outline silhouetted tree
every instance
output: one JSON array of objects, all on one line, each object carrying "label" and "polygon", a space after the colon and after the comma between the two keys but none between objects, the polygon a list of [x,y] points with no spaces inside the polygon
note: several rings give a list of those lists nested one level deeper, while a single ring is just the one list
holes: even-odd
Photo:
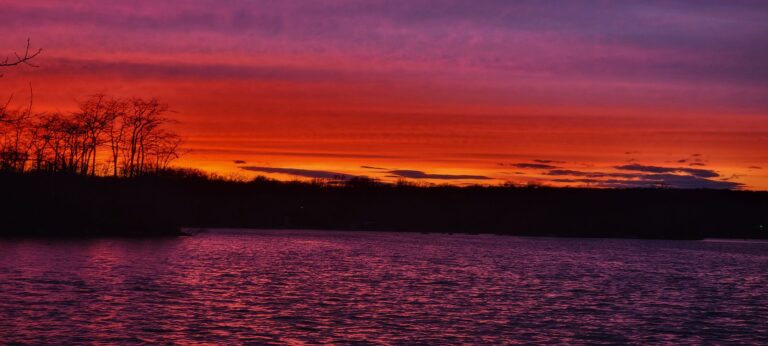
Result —
[{"label": "silhouetted tree", "polygon": [[[172,161],[180,156],[181,137],[166,127],[170,120],[162,116],[169,108],[155,99],[145,100],[139,98],[123,99],[96,94],[79,103],[79,110],[68,115],[33,113],[31,104],[26,110],[2,110],[6,116],[0,124],[0,170],[18,172],[29,170],[55,172],[67,172],[85,175],[110,174],[114,176],[136,176],[146,174],[154,174],[169,167]],[[108,159],[101,161],[97,158],[102,155]]]},{"label": "silhouetted tree", "polygon": [[148,169],[152,169],[156,172],[168,169],[171,162],[180,156],[180,149],[182,141],[181,137],[175,133],[162,129],[149,134],[147,141],[147,146],[146,150],[153,159],[147,166]]},{"label": "silhouetted tree", "polygon": [[28,158],[28,154],[31,147],[31,139],[28,132],[31,127],[33,117],[32,110],[32,104],[33,96],[30,84],[30,100],[27,110],[21,110],[7,111],[7,104],[3,110],[3,121],[0,125],[4,125],[0,130],[0,134],[4,134],[0,142],[0,169],[10,171],[23,172]]},{"label": "silhouetted tree", "polygon": [[[10,111],[8,108],[12,100],[12,95],[6,103],[0,106],[0,139],[0,169],[5,170],[16,170],[23,171],[27,159],[26,152],[21,150],[24,145],[29,144],[23,142],[23,133],[31,116],[31,110],[32,98],[30,95],[30,106],[26,112]],[[26,47],[22,56],[14,51],[14,58],[7,57],[0,62],[0,67],[9,67],[24,64],[35,67],[30,61],[36,57],[42,52],[41,48],[35,51],[30,49],[30,40],[28,37]],[[5,136],[10,132],[11,138]]]},{"label": "silhouetted tree", "polygon": [[167,123],[169,119],[162,117],[168,110],[167,104],[162,104],[156,99],[145,100],[137,98],[134,98],[129,101],[130,106],[128,114],[124,118],[124,122],[127,128],[128,142],[125,165],[128,176],[135,176],[142,175],[148,167],[146,162],[150,162],[151,150],[155,134],[159,127]]},{"label": "silhouetted tree", "polygon": [[108,121],[106,131],[107,139],[107,143],[109,147],[110,155],[110,162],[112,169],[112,175],[116,177],[120,174],[119,167],[119,162],[121,151],[124,146],[125,133],[127,128],[125,118],[128,112],[129,106],[128,102],[118,99],[109,99],[105,105],[106,109],[105,113]]}]

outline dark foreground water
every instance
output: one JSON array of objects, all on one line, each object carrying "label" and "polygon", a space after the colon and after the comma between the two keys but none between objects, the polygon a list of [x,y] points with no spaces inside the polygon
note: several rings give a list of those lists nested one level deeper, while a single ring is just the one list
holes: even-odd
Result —
[{"label": "dark foreground water", "polygon": [[1,343],[68,344],[83,342],[116,343],[230,343],[277,344],[330,343],[444,344],[463,343],[701,343],[711,341],[730,343],[768,343],[768,243],[528,238],[459,235],[285,231],[236,232],[232,231],[169,239],[31,240],[0,240],[0,339]]}]

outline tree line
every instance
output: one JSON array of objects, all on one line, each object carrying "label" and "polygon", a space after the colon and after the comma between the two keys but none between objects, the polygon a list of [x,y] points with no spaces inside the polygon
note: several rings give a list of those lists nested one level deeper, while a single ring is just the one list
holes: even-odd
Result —
[{"label": "tree line", "polygon": [[59,112],[51,113],[33,113],[31,97],[29,106],[25,109],[9,109],[9,102],[0,107],[0,171],[22,173],[31,171],[72,173],[86,175],[107,175],[129,177],[151,174],[167,169],[173,160],[180,156],[181,137],[167,126],[173,121],[165,116],[169,111],[168,106],[155,98],[119,98],[98,94],[79,102],[78,110],[67,114]]}]

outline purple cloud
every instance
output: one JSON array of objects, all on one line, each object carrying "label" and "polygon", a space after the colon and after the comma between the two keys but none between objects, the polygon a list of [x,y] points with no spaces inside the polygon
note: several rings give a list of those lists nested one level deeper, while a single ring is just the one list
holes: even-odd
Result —
[{"label": "purple cloud", "polygon": [[[471,67],[504,73],[503,80],[510,75],[557,75],[558,79],[644,81],[664,81],[692,85],[704,81],[713,85],[732,84],[766,86],[768,71],[761,63],[768,55],[766,14],[768,6],[765,2],[701,1],[665,1],[588,3],[575,1],[530,2],[451,0],[437,3],[427,0],[396,1],[376,0],[361,2],[337,1],[310,2],[298,1],[256,1],[228,3],[210,0],[192,1],[136,2],[96,1],[75,8],[65,3],[50,2],[44,3],[12,2],[4,5],[0,17],[9,36],[28,33],[28,23],[35,23],[37,28],[55,28],[55,35],[66,43],[75,37],[104,51],[145,49],[166,52],[206,52],[227,49],[221,54],[277,52],[301,55],[308,53],[334,55],[343,52],[351,57],[394,61],[396,66],[403,66],[402,62],[414,62],[426,66],[445,68]],[[208,37],[207,44],[196,45],[189,41]],[[118,34],[121,40],[109,40]]]},{"label": "purple cloud", "polygon": [[551,170],[545,173],[546,175],[559,176],[573,176],[593,178],[617,177],[622,178],[636,178],[642,176],[638,174],[624,173],[617,173],[595,172],[573,170],[561,169],[554,169],[556,170]]},{"label": "purple cloud", "polygon": [[683,189],[738,189],[744,186],[742,183],[727,181],[722,181],[709,179],[687,175],[665,174],[649,174],[638,180],[624,180],[604,183],[603,186],[610,187],[661,187]]},{"label": "purple cloud", "polygon": [[506,164],[507,167],[508,166],[525,169],[543,169],[541,170],[550,169],[555,169],[559,167],[551,165],[550,164],[536,163],[515,163],[513,164]]},{"label": "purple cloud", "polygon": [[477,175],[459,175],[437,174],[432,174],[426,173],[422,171],[412,170],[394,170],[387,172],[395,177],[409,178],[416,179],[425,179],[448,180],[460,180],[464,179],[481,180],[487,180],[491,178],[485,176]]},{"label": "purple cloud", "polygon": [[257,172],[270,173],[284,174],[301,177],[323,179],[350,179],[358,176],[342,173],[319,170],[312,170],[291,168],[267,167],[251,166],[245,166],[240,168],[240,169]]},{"label": "purple cloud", "polygon": [[[718,180],[712,179],[720,175],[713,176],[713,172],[701,172],[706,170],[671,168],[654,166],[632,165],[627,165],[629,169],[638,173],[623,173],[595,172],[559,169],[550,171],[544,174],[552,176],[565,176],[578,178],[553,178],[551,182],[568,183],[580,183],[596,187],[619,188],[637,188],[660,187],[684,189],[738,189],[743,188],[744,184],[726,179]],[[693,171],[699,175],[693,174],[688,171]]]},{"label": "purple cloud", "polygon": [[536,160],[532,160],[537,163],[548,164],[562,164],[566,163],[565,161],[561,161],[545,159],[534,159]]},{"label": "purple cloud", "polygon": [[713,170],[676,167],[668,167],[654,166],[635,164],[616,166],[615,169],[634,171],[656,173],[686,173],[696,177],[707,178],[713,178],[718,177],[721,175]]}]

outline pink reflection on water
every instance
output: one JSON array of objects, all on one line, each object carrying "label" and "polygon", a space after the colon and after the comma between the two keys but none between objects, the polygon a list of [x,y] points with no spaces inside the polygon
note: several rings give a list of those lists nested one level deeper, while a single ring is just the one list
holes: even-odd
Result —
[{"label": "pink reflection on water", "polygon": [[173,239],[147,240],[116,239],[88,240],[0,240],[0,340],[23,343],[213,343],[300,344],[369,342],[402,344],[489,343],[664,343],[720,341],[742,343],[765,342],[768,293],[764,271],[768,265],[765,244],[561,239],[533,239],[487,236],[281,231],[240,232],[230,231]]}]

